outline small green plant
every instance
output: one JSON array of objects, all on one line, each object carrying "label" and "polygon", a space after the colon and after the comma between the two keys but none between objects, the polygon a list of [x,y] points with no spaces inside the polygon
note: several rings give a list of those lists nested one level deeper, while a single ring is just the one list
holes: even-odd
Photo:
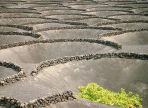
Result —
[{"label": "small green plant", "polygon": [[106,104],[116,106],[123,108],[142,108],[141,101],[142,103],[142,98],[140,98],[138,94],[134,95],[133,96],[132,92],[126,93],[125,89],[121,88],[121,92],[118,93],[107,90],[100,86],[95,83],[90,83],[86,86],[79,86],[78,88],[81,92],[82,93],[78,93],[78,97],[80,98],[84,98],[95,102],[99,102],[103,104]]}]

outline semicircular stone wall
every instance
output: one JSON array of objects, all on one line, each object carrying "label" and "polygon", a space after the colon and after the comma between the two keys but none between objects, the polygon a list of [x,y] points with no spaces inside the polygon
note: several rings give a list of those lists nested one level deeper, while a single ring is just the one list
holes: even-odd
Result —
[{"label": "semicircular stone wall", "polygon": [[76,96],[78,92],[78,86],[82,85],[86,85],[91,82],[94,82],[102,86],[107,89],[117,92],[119,92],[120,88],[124,88],[128,91],[132,91],[134,93],[138,93],[144,99],[142,104],[144,108],[148,107],[148,53],[148,36],[147,38],[148,30],[148,0],[79,0],[0,0],[0,108],[65,108],[115,108],[115,107],[93,102],[83,99],[77,98]]}]

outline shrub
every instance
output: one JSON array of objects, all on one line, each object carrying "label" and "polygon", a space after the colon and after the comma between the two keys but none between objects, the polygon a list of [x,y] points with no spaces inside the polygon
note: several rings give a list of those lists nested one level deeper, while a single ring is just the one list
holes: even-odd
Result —
[{"label": "shrub", "polygon": [[138,94],[134,95],[133,96],[132,92],[126,93],[125,89],[121,88],[121,91],[119,93],[113,92],[103,88],[103,87],[100,86],[95,83],[91,83],[86,86],[79,86],[78,88],[81,92],[82,93],[78,93],[78,97],[80,98],[84,98],[95,102],[99,102],[103,104],[106,104],[120,107],[125,108],[138,108],[136,107],[142,108],[141,101],[142,103],[142,98],[140,98]]}]

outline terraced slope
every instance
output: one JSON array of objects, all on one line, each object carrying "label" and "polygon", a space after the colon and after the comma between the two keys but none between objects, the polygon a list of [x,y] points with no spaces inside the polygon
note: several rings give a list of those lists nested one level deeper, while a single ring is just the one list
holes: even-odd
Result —
[{"label": "terraced slope", "polygon": [[40,107],[50,108],[116,108],[114,107],[98,103],[91,102],[87,100],[76,98],[76,94],[80,91],[76,88],[80,85],[86,85],[91,82],[94,82],[104,87],[104,88],[118,92],[120,88],[124,88],[128,91],[132,91],[134,93],[138,93],[143,99],[143,104],[144,108],[148,107],[148,0],[0,0],[0,108],[42,108]]}]

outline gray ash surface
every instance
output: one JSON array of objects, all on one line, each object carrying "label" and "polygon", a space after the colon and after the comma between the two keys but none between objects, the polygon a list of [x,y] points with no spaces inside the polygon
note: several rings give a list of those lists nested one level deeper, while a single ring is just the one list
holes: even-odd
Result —
[{"label": "gray ash surface", "polygon": [[128,91],[132,91],[134,93],[138,93],[143,99],[143,107],[148,108],[148,0],[0,0],[0,108],[39,108],[43,107],[48,108],[114,108],[116,107],[93,102],[83,99],[76,98],[76,94],[80,91],[76,88],[80,85],[86,85],[91,82],[95,82],[105,88],[116,92],[120,92],[120,88],[124,88]]}]

